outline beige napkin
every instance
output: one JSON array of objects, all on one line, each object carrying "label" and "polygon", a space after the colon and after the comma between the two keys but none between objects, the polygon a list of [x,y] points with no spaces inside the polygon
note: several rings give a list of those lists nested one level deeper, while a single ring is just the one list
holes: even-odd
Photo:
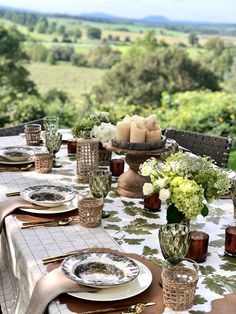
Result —
[{"label": "beige napkin", "polygon": [[[56,298],[56,297],[62,293],[69,292],[79,292],[84,290],[84,287],[79,285],[68,278],[64,275],[60,267],[53,270],[40,279],[37,283],[34,289],[27,309],[25,314],[40,314],[44,313],[49,302]],[[86,287],[86,291],[90,291],[88,287]]]},{"label": "beige napkin", "polygon": [[5,217],[12,213],[15,210],[22,207],[27,208],[37,208],[39,209],[43,207],[38,206],[26,201],[19,196],[13,196],[15,197],[10,197],[0,203],[0,232],[1,232],[4,222]]}]

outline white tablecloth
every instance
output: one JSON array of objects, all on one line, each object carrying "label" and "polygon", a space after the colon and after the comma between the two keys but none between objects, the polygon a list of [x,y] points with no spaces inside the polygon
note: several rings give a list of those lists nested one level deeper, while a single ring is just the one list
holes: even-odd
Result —
[{"label": "white tablecloth", "polygon": [[[116,181],[114,181],[112,190],[105,201],[105,210],[110,211],[110,218],[103,220],[101,227],[93,229],[84,228],[78,224],[61,227],[40,227],[22,230],[20,229],[21,223],[13,215],[7,217],[5,221],[6,228],[1,237],[2,248],[1,253],[1,281],[3,290],[0,294],[0,301],[4,313],[15,313],[23,314],[27,305],[35,283],[45,273],[46,268],[42,263],[42,258],[63,253],[76,249],[94,246],[113,248],[127,252],[140,254],[160,265],[163,259],[161,254],[158,239],[159,226],[166,223],[164,206],[159,213],[149,213],[143,209],[143,203],[141,199],[131,199],[120,197],[115,193]],[[210,237],[207,261],[200,265],[200,277],[196,294],[195,304],[192,310],[205,312],[210,310],[212,300],[221,298],[224,293],[236,292],[236,259],[224,256],[224,233],[226,226],[234,224],[232,200],[218,200],[211,205],[209,216],[205,218],[201,217],[191,223],[191,230],[201,230],[207,232]],[[64,185],[80,191],[89,188],[85,185],[80,185],[75,181],[76,161],[69,160],[66,156],[66,150],[64,146],[59,153],[63,167],[55,170],[50,174],[38,174],[33,171],[27,172],[0,172],[0,196],[1,200],[5,199],[5,192],[18,191],[32,184],[43,184]],[[62,313],[71,313],[66,305],[62,305],[56,300],[49,305],[49,314]],[[18,137],[0,138],[0,145],[14,145],[24,144],[24,140]]]}]

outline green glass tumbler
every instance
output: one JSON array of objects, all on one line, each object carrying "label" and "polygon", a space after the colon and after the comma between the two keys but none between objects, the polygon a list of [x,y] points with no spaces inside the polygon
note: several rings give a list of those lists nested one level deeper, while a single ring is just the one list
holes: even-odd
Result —
[{"label": "green glass tumbler", "polygon": [[[112,176],[110,171],[106,170],[102,170],[98,169],[100,170],[94,170],[90,172],[89,173],[89,184],[90,190],[92,194],[95,198],[105,198],[109,192],[111,188]],[[102,218],[105,218],[109,216],[109,213],[103,211]]]},{"label": "green glass tumbler", "polygon": [[179,259],[184,258],[187,254],[190,242],[190,239],[189,228],[187,225],[179,223],[174,223],[176,224],[167,224],[162,226],[159,230],[159,234],[158,234],[160,246],[162,253],[162,254],[165,259],[169,258],[172,262],[174,264],[178,263]]}]

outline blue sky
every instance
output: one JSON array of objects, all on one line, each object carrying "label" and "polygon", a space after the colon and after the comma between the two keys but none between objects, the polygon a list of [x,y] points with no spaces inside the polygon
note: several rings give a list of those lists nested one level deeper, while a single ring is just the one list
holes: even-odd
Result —
[{"label": "blue sky", "polygon": [[124,17],[139,18],[150,15],[161,15],[174,20],[189,20],[198,21],[221,22],[236,23],[236,0],[0,0],[0,4],[3,5],[33,10],[42,12],[75,14],[86,13],[101,12]]}]

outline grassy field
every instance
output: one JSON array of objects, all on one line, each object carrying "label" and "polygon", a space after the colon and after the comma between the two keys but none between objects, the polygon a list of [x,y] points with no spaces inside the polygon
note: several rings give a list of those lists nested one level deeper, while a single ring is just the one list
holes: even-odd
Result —
[{"label": "grassy field", "polygon": [[45,94],[49,90],[55,88],[67,92],[73,99],[77,99],[81,97],[83,93],[88,93],[95,84],[99,83],[102,77],[105,72],[105,70],[98,69],[84,68],[72,66],[69,64],[60,64],[55,66],[42,63],[33,63],[27,66],[27,68],[30,73],[30,77],[36,84],[38,88],[40,93]]}]

